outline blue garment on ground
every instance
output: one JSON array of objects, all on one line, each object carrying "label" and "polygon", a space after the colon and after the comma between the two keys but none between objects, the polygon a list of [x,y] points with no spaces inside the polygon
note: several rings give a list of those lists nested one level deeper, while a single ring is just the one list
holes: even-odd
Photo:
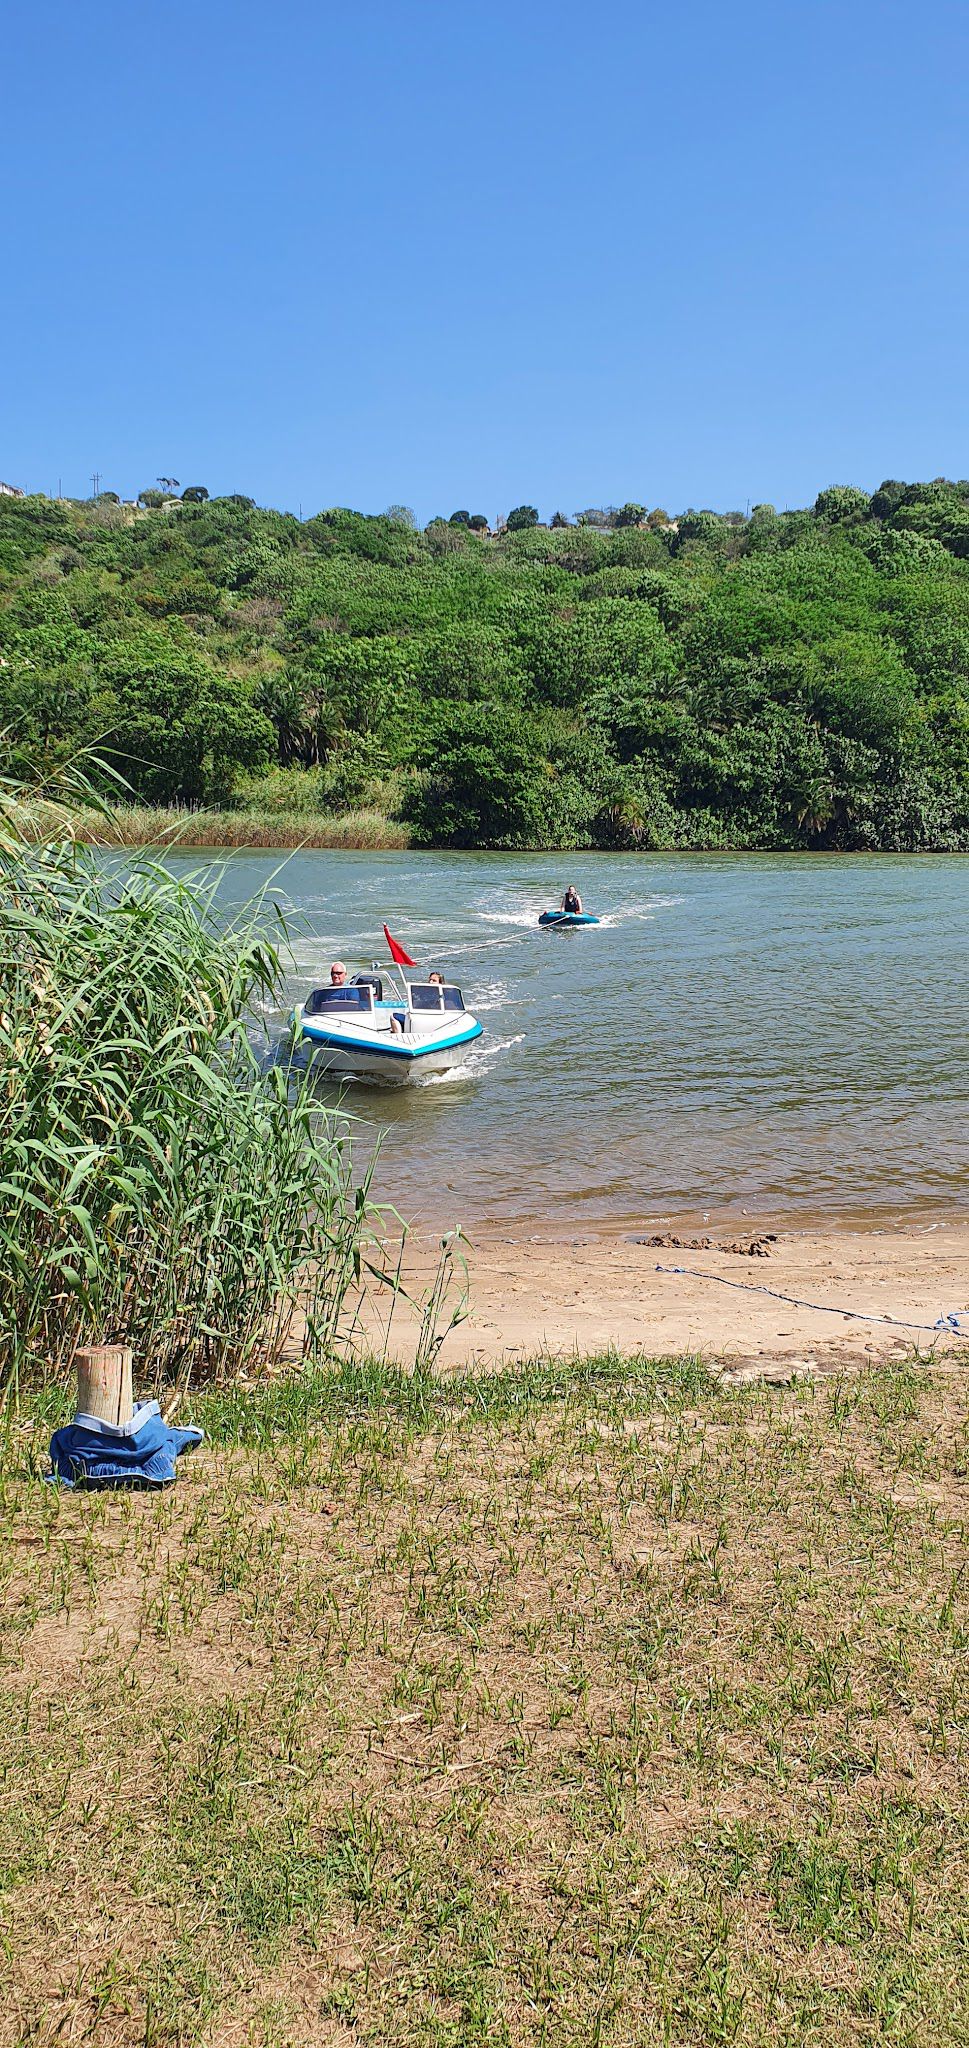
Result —
[{"label": "blue garment on ground", "polygon": [[162,1488],[174,1483],[176,1459],[184,1451],[195,1447],[204,1439],[201,1428],[175,1429],[162,1420],[158,1401],[139,1403],[128,1425],[116,1426],[78,1412],[73,1422],[56,1431],[50,1443],[51,1479],[72,1487],[95,1489],[121,1488],[147,1490]]}]

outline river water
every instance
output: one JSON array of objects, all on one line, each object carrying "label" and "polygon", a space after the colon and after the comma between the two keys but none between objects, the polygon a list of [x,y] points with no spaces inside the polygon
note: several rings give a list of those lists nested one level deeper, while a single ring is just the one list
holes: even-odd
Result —
[{"label": "river water", "polygon": [[[291,919],[293,957],[286,1002],[328,977],[328,961],[339,953],[353,971],[384,955],[383,920],[419,962],[458,981],[486,1032],[456,1074],[409,1087],[343,1086],[342,1104],[361,1121],[361,1140],[382,1134],[377,1190],[414,1223],[531,1229],[554,1238],[584,1228],[736,1221],[933,1220],[969,1212],[969,857],[517,855],[488,853],[233,853],[217,857],[185,851],[170,864],[196,871],[214,861],[221,871],[218,900],[228,908],[267,887]],[[569,933],[541,932],[536,920],[572,880],[602,924]],[[283,1031],[284,1009],[264,1019],[270,1043]],[[321,1100],[338,1101],[337,1084],[320,1080]]]}]

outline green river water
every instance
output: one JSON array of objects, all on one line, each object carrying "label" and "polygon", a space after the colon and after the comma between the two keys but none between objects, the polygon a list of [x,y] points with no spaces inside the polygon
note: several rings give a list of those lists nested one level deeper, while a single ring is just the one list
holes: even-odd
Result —
[{"label": "green river water", "polygon": [[[361,1140],[383,1132],[377,1190],[413,1222],[561,1234],[644,1224],[761,1221],[939,1220],[969,1211],[969,857],[541,856],[483,853],[309,853],[220,855],[219,899],[227,908],[269,884],[293,920],[293,959],[288,1001],[327,977],[329,960],[339,953],[353,970],[384,956],[383,920],[418,961],[457,980],[486,1032],[455,1074],[406,1088],[344,1087],[342,1101],[362,1121]],[[536,919],[572,879],[602,924],[570,933],[540,932]],[[191,851],[172,856],[172,865],[197,870],[215,857]],[[283,1031],[285,1010],[264,1019],[270,1043]],[[320,1080],[321,1100],[338,1101],[337,1084]]]}]

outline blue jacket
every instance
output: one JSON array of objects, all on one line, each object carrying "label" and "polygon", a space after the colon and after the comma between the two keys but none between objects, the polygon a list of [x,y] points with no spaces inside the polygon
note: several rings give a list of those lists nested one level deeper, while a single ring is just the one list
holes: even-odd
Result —
[{"label": "blue jacket", "polygon": [[55,1432],[50,1444],[51,1479],[68,1486],[98,1489],[124,1488],[141,1490],[162,1488],[174,1483],[176,1460],[181,1453],[198,1445],[204,1437],[201,1428],[174,1429],[163,1422],[157,1400],[138,1404],[129,1423],[118,1427],[78,1412],[72,1422]]}]

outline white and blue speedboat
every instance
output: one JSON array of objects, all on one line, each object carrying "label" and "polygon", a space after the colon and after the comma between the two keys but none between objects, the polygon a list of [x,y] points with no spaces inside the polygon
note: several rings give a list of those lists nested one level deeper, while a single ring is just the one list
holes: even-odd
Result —
[{"label": "white and blue speedboat", "polygon": [[[309,1049],[322,1070],[348,1076],[360,1075],[387,1082],[411,1081],[428,1074],[442,1073],[460,1064],[470,1044],[482,1035],[483,1025],[466,1009],[461,990],[455,985],[403,979],[399,993],[388,975],[373,972],[355,975],[348,984],[316,989],[291,1012],[290,1024],[295,1040]],[[385,977],[392,993],[385,995]]]}]

